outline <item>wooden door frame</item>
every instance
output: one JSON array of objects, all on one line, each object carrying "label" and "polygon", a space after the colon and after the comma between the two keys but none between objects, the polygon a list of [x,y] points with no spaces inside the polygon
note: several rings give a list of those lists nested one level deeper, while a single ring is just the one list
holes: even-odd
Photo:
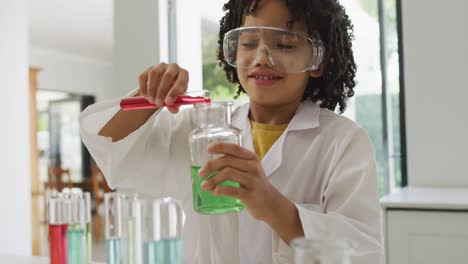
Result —
[{"label": "wooden door frame", "polygon": [[32,252],[33,256],[38,256],[40,253],[40,226],[41,222],[40,211],[40,202],[42,194],[43,194],[40,187],[39,168],[39,154],[37,134],[38,130],[37,92],[38,84],[37,76],[41,69],[34,67],[29,67],[29,91],[30,133],[30,156],[31,178],[31,212],[32,234]]}]

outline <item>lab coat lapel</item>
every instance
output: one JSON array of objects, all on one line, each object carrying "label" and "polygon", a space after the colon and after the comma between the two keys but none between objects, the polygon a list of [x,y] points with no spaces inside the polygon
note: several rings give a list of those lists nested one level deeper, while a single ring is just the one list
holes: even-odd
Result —
[{"label": "lab coat lapel", "polygon": [[254,151],[253,139],[252,138],[251,127],[248,115],[249,113],[249,103],[243,105],[236,109],[232,118],[232,125],[240,129],[241,131],[243,143],[243,147],[249,150]]},{"label": "lab coat lapel", "polygon": [[303,101],[299,106],[293,118],[286,129],[273,145],[263,158],[262,163],[265,173],[268,176],[272,175],[281,165],[283,160],[284,153],[283,148],[286,139],[291,132],[296,131],[314,128],[319,126],[319,115],[320,107],[314,103],[310,101]]},{"label": "lab coat lapel", "polygon": [[[252,151],[255,152],[253,141],[249,116],[249,104],[245,104],[239,108],[237,114],[233,118],[233,122],[234,126],[238,127],[242,132],[244,146],[243,147]],[[264,169],[266,175],[269,176],[280,166],[282,158],[281,151],[282,145],[282,141],[284,141],[285,133],[283,133],[267,154],[262,160],[262,166]]]},{"label": "lab coat lapel", "polygon": [[280,166],[282,162],[283,158],[283,150],[282,152],[284,142],[287,134],[287,130],[282,133],[282,134],[277,140],[271,147],[263,158],[262,161],[262,165],[265,173],[267,177],[268,177],[274,173]]},{"label": "lab coat lapel", "polygon": [[[286,129],[266,154],[262,160],[262,166],[267,177],[271,176],[281,165],[283,158],[283,146],[287,137],[290,132],[314,128],[319,126],[319,119],[320,107],[311,101],[304,101],[299,106],[293,118]],[[254,148],[249,117],[249,104],[245,104],[239,108],[233,118],[233,125],[241,129],[243,138],[244,147],[254,152]]]}]

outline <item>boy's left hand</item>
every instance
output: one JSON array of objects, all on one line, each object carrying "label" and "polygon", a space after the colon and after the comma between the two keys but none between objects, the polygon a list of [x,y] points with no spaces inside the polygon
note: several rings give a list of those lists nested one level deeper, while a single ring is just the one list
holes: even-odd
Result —
[{"label": "boy's left hand", "polygon": [[[208,147],[209,154],[223,154],[225,156],[208,161],[204,167],[199,172],[200,177],[205,178],[213,172],[217,171],[217,174],[203,183],[201,187],[206,191],[211,191],[213,195],[227,196],[241,200],[252,216],[258,220],[267,221],[273,217],[274,209],[277,205],[277,201],[281,200],[282,195],[268,180],[261,164],[261,161],[257,154],[236,144],[214,143]],[[227,180],[233,181],[240,184],[240,188],[224,186],[218,185]]]}]

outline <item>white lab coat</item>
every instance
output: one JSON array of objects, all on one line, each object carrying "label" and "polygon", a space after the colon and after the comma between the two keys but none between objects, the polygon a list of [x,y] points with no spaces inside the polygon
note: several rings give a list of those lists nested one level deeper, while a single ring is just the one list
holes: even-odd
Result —
[{"label": "white lab coat", "polygon": [[[211,264],[250,264],[293,263],[292,250],[263,222],[253,219],[246,210],[239,213],[207,216],[195,213],[193,209],[188,144],[188,134],[193,129],[192,110],[186,109],[175,115],[164,110],[158,111],[137,130],[117,143],[96,134],[119,109],[117,100],[90,105],[80,116],[80,123],[82,139],[105,176],[111,188],[117,188],[162,197],[171,196],[181,201],[187,217],[183,233],[184,247],[184,263]],[[331,111],[323,109],[311,102],[302,102],[286,130],[263,158],[262,163],[265,172],[273,186],[296,204],[306,239],[352,239],[359,245],[353,263],[377,264],[381,261],[380,219],[375,161],[373,149],[367,133],[352,121]],[[233,111],[232,124],[242,130],[245,148],[254,150],[248,113],[249,103]]]}]

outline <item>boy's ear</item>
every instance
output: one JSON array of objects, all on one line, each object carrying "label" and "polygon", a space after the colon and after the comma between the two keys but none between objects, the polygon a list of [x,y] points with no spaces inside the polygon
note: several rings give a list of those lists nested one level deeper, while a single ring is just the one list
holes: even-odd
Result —
[{"label": "boy's ear", "polygon": [[325,68],[324,63],[322,62],[317,70],[309,71],[309,75],[316,78],[321,77],[324,72]]}]

